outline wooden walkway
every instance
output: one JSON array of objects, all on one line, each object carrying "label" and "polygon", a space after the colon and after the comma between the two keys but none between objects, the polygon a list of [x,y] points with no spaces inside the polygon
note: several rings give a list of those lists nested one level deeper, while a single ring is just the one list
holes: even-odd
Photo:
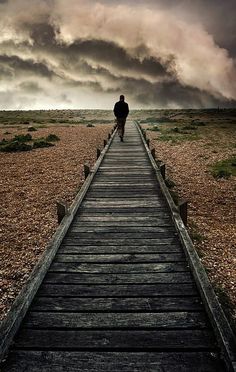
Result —
[{"label": "wooden walkway", "polygon": [[221,352],[191,272],[168,206],[157,182],[156,176],[137,128],[133,123],[128,123],[126,131],[125,143],[120,143],[118,136],[115,137],[77,213],[30,307],[11,348],[6,362],[2,371],[28,372],[67,371],[143,371],[177,372],[185,371],[198,372],[223,371],[227,370],[221,358]]}]

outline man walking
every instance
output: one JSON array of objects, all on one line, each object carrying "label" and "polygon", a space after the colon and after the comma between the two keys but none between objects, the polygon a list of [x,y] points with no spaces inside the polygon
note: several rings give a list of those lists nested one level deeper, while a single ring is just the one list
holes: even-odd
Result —
[{"label": "man walking", "polygon": [[115,116],[117,120],[118,134],[120,138],[120,139],[123,143],[124,132],[124,129],[126,121],[126,119],[129,113],[129,107],[127,103],[126,104],[124,95],[121,95],[120,97],[120,101],[116,102],[115,106],[113,111]]}]

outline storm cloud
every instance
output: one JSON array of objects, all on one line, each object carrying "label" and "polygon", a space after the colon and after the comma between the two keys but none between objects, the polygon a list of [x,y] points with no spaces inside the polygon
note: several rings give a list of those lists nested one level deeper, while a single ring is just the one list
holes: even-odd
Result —
[{"label": "storm cloud", "polygon": [[[0,26],[2,30],[0,37],[0,104],[2,109],[65,108],[110,108],[120,93],[125,94],[133,107],[168,107],[172,108],[191,107],[236,106],[236,75],[234,35],[235,30],[230,15],[226,26],[220,23],[220,10],[225,13],[225,8],[236,8],[230,0],[227,7],[216,0],[214,9],[201,0],[195,2],[194,6],[187,1],[175,2],[171,0],[165,1],[138,1],[135,7],[133,1],[112,1],[70,0],[66,2],[62,0],[0,0]],[[205,13],[201,12],[205,3]],[[226,35],[231,29],[230,38]],[[222,26],[223,33],[218,32]]]}]

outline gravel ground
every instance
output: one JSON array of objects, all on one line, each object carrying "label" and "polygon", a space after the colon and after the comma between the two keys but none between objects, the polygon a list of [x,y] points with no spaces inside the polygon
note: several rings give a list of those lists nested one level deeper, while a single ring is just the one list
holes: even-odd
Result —
[{"label": "gravel ground", "polygon": [[[0,273],[1,277],[0,286],[0,307],[1,319],[3,319],[23,285],[57,227],[56,201],[63,200],[70,205],[83,182],[83,164],[93,165],[96,159],[96,147],[103,148],[103,141],[107,136],[113,125],[97,125],[91,128],[78,125],[73,127],[58,127],[42,128],[31,134],[33,138],[46,136],[52,133],[57,135],[61,139],[53,147],[33,150],[28,152],[10,153],[0,153],[0,167],[1,171],[0,188],[1,209],[0,214],[0,254],[1,266]],[[11,138],[16,134],[26,134],[27,130],[8,129],[12,134],[3,136],[5,129],[0,129],[0,138]]]},{"label": "gravel ground", "polygon": [[151,146],[155,148],[157,158],[165,162],[167,169],[167,177],[175,182],[174,190],[181,198],[189,201],[189,207],[188,211],[189,219],[189,230],[200,257],[203,263],[224,307],[229,314],[234,324],[236,320],[236,259],[235,255],[236,243],[236,177],[231,176],[228,180],[223,178],[217,180],[211,175],[209,167],[214,163],[235,155],[235,128],[230,128],[216,127],[212,126],[209,130],[201,134],[201,139],[194,141],[188,141],[177,143],[172,143],[168,141],[157,141],[159,134],[156,132],[147,131]]}]

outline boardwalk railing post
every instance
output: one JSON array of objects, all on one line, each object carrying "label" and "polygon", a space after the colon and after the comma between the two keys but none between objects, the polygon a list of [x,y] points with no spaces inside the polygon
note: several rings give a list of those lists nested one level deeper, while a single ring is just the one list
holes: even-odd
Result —
[{"label": "boardwalk railing post", "polygon": [[108,141],[111,137],[111,134],[109,132],[108,137]]},{"label": "boardwalk railing post", "polygon": [[160,167],[160,172],[164,180],[165,180],[166,172],[166,168],[164,163],[162,163],[161,165],[160,163],[159,169]]},{"label": "boardwalk railing post", "polygon": [[181,201],[179,204],[178,209],[179,207],[179,212],[182,220],[185,226],[187,226],[187,213],[188,205],[188,201]]},{"label": "boardwalk railing post", "polygon": [[85,165],[84,166],[84,174],[85,180],[87,178],[90,172],[90,170],[89,166]]},{"label": "boardwalk railing post", "polygon": [[101,151],[98,147],[97,149],[97,160],[99,158],[101,154]]},{"label": "boardwalk railing post", "polygon": [[147,146],[149,147],[150,145],[150,139],[146,139]]},{"label": "boardwalk railing post", "polygon": [[104,142],[104,148],[107,144],[107,141],[105,139]]},{"label": "boardwalk railing post", "polygon": [[152,156],[155,160],[155,148],[152,148],[151,153]]},{"label": "boardwalk railing post", "polygon": [[61,202],[57,202],[57,211],[58,223],[59,225],[67,213],[67,205],[65,203]]}]

